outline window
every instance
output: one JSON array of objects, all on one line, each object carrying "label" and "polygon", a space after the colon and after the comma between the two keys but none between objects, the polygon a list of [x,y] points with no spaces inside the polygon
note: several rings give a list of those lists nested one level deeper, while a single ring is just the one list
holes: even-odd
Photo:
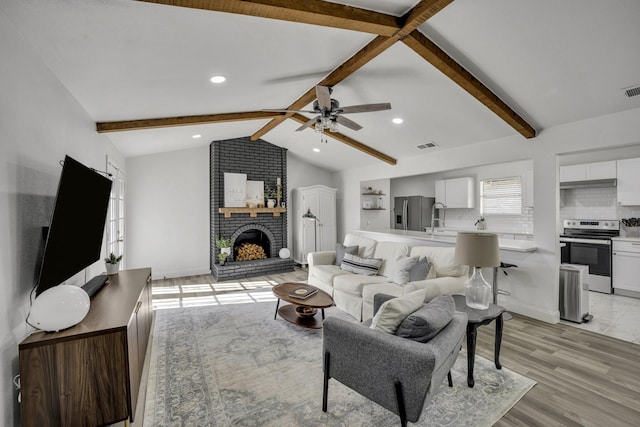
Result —
[{"label": "window", "polygon": [[522,211],[522,180],[520,176],[515,177],[481,180],[480,211],[481,215],[520,215]]}]

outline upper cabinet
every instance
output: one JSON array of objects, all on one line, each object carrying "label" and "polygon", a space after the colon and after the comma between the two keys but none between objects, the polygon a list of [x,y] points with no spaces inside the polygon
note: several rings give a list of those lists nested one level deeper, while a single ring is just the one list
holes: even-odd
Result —
[{"label": "upper cabinet", "polygon": [[619,205],[640,205],[640,158],[634,158],[630,159],[617,160],[617,175],[618,179],[617,184],[617,200]]},{"label": "upper cabinet", "polygon": [[607,161],[601,162],[563,166],[560,167],[560,182],[588,181],[592,180],[613,179],[617,178],[617,172],[616,161]]},{"label": "upper cabinet", "polygon": [[470,177],[441,180],[435,181],[435,187],[436,202],[442,203],[448,208],[474,208],[474,203],[475,199],[474,194],[474,178]]}]

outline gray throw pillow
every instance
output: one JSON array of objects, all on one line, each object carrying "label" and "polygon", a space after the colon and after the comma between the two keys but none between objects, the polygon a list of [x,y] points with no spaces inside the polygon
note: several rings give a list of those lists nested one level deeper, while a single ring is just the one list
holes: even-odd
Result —
[{"label": "gray throw pillow", "polygon": [[455,303],[453,299],[450,295],[443,295],[435,298],[405,318],[401,323],[396,332],[396,335],[405,338],[424,343],[428,341],[435,336],[445,327],[449,324],[452,319],[455,308]]},{"label": "gray throw pillow", "polygon": [[341,243],[337,243],[336,246],[336,260],[334,264],[340,266],[342,263],[344,256],[345,252],[346,253],[353,255],[357,255],[359,247],[357,245],[355,246],[351,246],[347,247]]},{"label": "gray throw pillow", "polygon": [[431,268],[431,264],[426,257],[421,257],[415,265],[411,269],[409,273],[409,282],[424,280],[426,279],[429,272]]},{"label": "gray throw pillow", "polygon": [[391,271],[389,275],[389,280],[401,286],[406,285],[410,280],[410,272],[415,265],[418,261],[418,257],[402,257],[396,260]]}]

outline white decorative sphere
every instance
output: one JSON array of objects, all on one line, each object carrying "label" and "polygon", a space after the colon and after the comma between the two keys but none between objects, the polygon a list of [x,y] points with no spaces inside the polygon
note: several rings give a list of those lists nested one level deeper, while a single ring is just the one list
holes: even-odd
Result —
[{"label": "white decorative sphere", "polygon": [[280,258],[285,259],[290,257],[290,253],[289,249],[285,248],[282,248],[279,252],[279,254]]},{"label": "white decorative sphere", "polygon": [[46,331],[57,331],[68,328],[75,325],[84,319],[88,312],[90,307],[90,299],[87,293],[82,288],[70,285],[58,285],[47,290],[37,297],[32,305],[28,319],[30,324],[39,329]]}]

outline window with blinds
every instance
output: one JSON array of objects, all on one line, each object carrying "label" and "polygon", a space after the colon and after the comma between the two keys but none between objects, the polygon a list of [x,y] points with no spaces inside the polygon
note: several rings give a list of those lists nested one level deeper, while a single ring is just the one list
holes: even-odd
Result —
[{"label": "window with blinds", "polygon": [[522,211],[522,180],[520,176],[515,177],[481,180],[480,213],[483,215],[520,215]]}]

